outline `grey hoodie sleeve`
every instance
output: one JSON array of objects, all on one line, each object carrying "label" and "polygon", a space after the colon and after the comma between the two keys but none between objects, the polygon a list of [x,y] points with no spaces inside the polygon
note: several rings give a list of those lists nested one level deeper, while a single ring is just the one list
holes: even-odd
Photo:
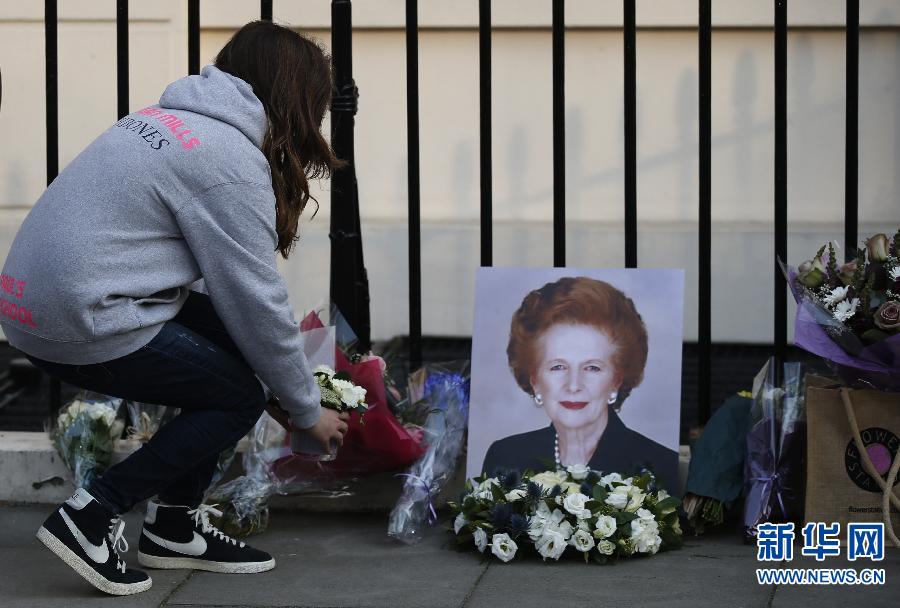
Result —
[{"label": "grey hoodie sleeve", "polygon": [[269,186],[242,182],[221,184],[207,189],[181,206],[176,213],[176,219],[200,269],[213,305],[231,336],[249,364],[260,378],[279,399],[282,407],[288,411],[295,426],[308,429],[316,423],[320,415],[320,391],[314,380],[304,353],[298,325],[294,319],[286,287],[275,263],[277,236],[275,229],[275,197]]}]

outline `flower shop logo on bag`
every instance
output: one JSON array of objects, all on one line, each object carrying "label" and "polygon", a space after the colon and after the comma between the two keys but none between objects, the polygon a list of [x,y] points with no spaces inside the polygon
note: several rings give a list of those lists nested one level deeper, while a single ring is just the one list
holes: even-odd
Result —
[{"label": "flower shop logo on bag", "polygon": [[[871,427],[861,431],[860,435],[873,465],[879,474],[883,476],[887,474],[900,446],[900,439],[891,431],[878,427]],[[858,450],[852,437],[845,448],[845,469],[851,480],[860,488],[866,491],[880,494],[882,490],[876,482],[865,470]]]}]

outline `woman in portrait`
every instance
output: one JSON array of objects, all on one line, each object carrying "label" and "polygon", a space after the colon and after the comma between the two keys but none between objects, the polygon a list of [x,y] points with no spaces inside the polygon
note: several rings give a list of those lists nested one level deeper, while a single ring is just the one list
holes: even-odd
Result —
[{"label": "woman in portrait", "polygon": [[608,473],[633,474],[643,468],[651,470],[661,486],[674,491],[677,478],[677,453],[625,426],[618,414],[630,393],[641,383],[648,353],[648,337],[643,321],[630,298],[606,282],[585,277],[566,277],[530,292],[512,317],[507,353],[509,367],[517,383],[547,415],[550,426],[495,441],[487,451],[482,470],[490,474],[499,469],[544,470],[554,461],[557,468],[580,464]]}]

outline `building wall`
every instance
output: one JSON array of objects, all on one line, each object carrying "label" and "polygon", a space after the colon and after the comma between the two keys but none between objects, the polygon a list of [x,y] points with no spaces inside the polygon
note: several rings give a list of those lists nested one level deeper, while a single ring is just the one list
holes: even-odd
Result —
[{"label": "building wall", "polygon": [[[773,46],[771,2],[716,1],[713,7],[712,119],[713,271],[713,340],[763,342],[772,340],[773,100]],[[421,0],[419,49],[423,294],[423,330],[426,334],[465,335],[471,334],[474,274],[479,262],[479,149],[477,0]],[[697,64],[696,1],[637,0],[637,79],[638,261],[642,267],[686,267],[685,337],[696,338],[697,180]],[[547,266],[552,264],[552,137],[550,0],[494,0],[493,81],[494,263],[500,266]],[[406,97],[403,0],[360,0],[354,4],[354,73],[361,95],[355,136],[366,261],[371,282],[373,338],[385,338],[408,331]],[[621,2],[567,1],[566,70],[567,262],[575,268],[623,265],[623,112]],[[844,72],[843,1],[791,1],[788,57],[789,257],[795,263],[812,254],[822,242],[843,236]],[[4,73],[0,115],[0,252],[4,258],[19,224],[46,184],[43,4],[0,0],[0,64]],[[900,155],[900,4],[874,0],[861,3],[860,78],[860,235],[900,225],[900,191],[896,169]],[[115,4],[98,0],[63,0],[59,9],[60,168],[116,119]],[[187,72],[187,31],[185,3],[174,0],[130,4],[130,104],[135,109],[155,102],[166,84]],[[327,299],[329,194],[325,183],[318,185],[319,213],[301,224],[301,244],[283,267],[298,313]],[[259,3],[251,0],[201,2],[201,61],[209,62],[235,29],[258,14]],[[325,0],[289,2],[275,1],[275,20],[298,27],[329,45],[329,3]]]}]

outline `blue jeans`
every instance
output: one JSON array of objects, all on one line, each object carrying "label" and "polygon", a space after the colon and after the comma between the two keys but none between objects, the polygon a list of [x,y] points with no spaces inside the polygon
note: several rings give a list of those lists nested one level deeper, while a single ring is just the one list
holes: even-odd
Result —
[{"label": "blue jeans", "polygon": [[70,384],[101,393],[135,401],[181,408],[180,414],[158,430],[150,440],[122,462],[113,466],[92,483],[88,491],[109,510],[117,514],[127,512],[136,504],[155,495],[168,504],[198,506],[215,472],[219,453],[232,446],[252,428],[265,408],[266,399],[262,386],[230,337],[206,294],[192,291],[178,315],[164,324],[159,334],[147,345],[121,358],[91,365],[71,365],[54,363],[28,357],[36,366]]}]

